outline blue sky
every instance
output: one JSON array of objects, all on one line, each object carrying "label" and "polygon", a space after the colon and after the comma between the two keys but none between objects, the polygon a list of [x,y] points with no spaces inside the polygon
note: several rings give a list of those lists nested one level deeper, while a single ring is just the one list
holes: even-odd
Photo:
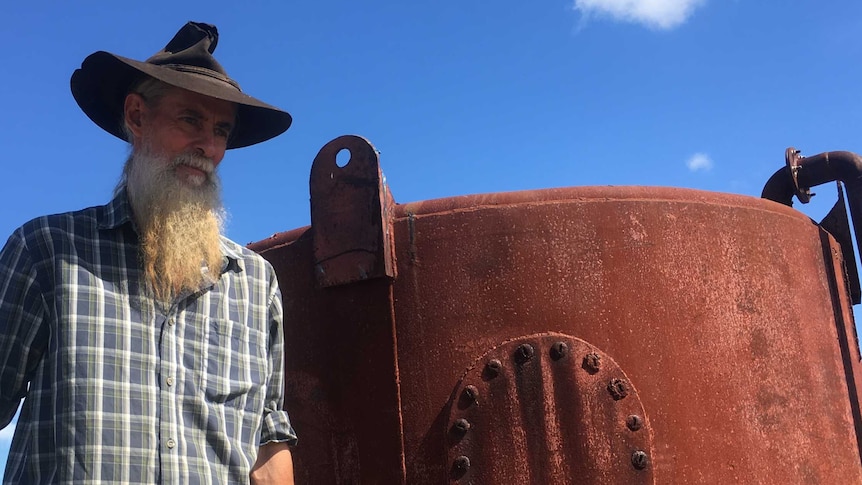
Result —
[{"label": "blue sky", "polygon": [[[784,148],[793,145],[809,155],[832,150],[862,151],[859,135],[862,2],[847,0],[665,0],[443,1],[425,5],[417,2],[320,0],[315,2],[170,2],[33,2],[5,2],[0,8],[0,89],[0,166],[6,183],[0,194],[0,233],[4,238],[29,218],[107,202],[128,150],[123,143],[98,129],[80,112],[69,91],[69,76],[87,55],[100,49],[143,60],[161,48],[187,19],[217,24],[221,36],[216,56],[246,92],[293,113],[294,125],[285,135],[258,146],[229,152],[220,168],[230,220],[226,233],[242,244],[309,223],[308,178],[311,161],[325,142],[346,133],[367,137],[381,151],[381,163],[396,200],[402,203],[464,194],[587,185],[652,185],[682,187],[758,196],[767,178],[783,164]],[[833,188],[821,187],[813,204],[799,208],[818,220],[835,199]],[[12,428],[0,431],[0,463],[4,463]]]}]

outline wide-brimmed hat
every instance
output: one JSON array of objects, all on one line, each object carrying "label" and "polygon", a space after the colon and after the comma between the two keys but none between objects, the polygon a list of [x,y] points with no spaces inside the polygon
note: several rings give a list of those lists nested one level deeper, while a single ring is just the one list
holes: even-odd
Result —
[{"label": "wide-brimmed hat", "polygon": [[237,120],[227,144],[227,148],[237,148],[251,145],[267,140],[284,132],[290,126],[292,119],[288,113],[243,93],[238,83],[230,78],[212,55],[218,43],[218,32],[215,26],[196,22],[187,22],[162,50],[143,62],[127,58],[103,51],[93,53],[84,60],[80,69],[75,70],[71,78],[71,90],[76,101],[89,118],[106,131],[125,140],[123,127],[124,119],[124,101],[132,86],[147,75],[171,85],[211,97],[237,103]]}]

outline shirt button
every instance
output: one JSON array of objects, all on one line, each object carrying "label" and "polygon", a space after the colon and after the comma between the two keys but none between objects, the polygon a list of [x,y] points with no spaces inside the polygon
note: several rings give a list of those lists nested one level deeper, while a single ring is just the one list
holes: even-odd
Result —
[{"label": "shirt button", "polygon": [[172,439],[168,439],[166,443],[166,446],[170,449],[172,449],[176,446],[176,442]]},{"label": "shirt button", "polygon": [[173,318],[169,318],[171,319],[168,319],[168,324],[169,326],[173,326],[174,324],[175,323]]},{"label": "shirt button", "polygon": [[168,386],[172,386],[174,383],[174,378],[172,377],[168,377],[166,380],[166,382]]}]

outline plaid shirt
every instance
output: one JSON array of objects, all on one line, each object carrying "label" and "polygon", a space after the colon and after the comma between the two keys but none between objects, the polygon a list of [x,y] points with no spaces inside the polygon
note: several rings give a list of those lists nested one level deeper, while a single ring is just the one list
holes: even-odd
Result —
[{"label": "plaid shirt", "polygon": [[32,220],[14,232],[0,254],[0,429],[9,423],[23,397],[24,401],[6,467],[4,483],[247,483],[259,444],[275,441],[295,442],[296,438],[283,405],[283,347],[282,306],[274,270],[262,257],[224,238],[221,245],[226,259],[218,283],[176,301],[167,312],[142,295],[137,238],[124,187],[108,205]]}]

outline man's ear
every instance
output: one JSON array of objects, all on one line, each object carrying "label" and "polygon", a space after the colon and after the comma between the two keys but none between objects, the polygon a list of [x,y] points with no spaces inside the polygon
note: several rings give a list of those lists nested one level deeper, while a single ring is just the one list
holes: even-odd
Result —
[{"label": "man's ear", "polygon": [[131,93],[126,96],[124,104],[124,122],[135,138],[140,138],[142,134],[142,120],[144,113],[147,109],[143,97],[137,93]]}]

